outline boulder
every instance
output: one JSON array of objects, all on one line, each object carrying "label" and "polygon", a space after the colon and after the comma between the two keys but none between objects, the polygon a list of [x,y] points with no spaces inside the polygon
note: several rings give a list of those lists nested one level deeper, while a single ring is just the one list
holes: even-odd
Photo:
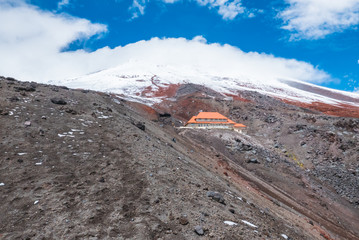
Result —
[{"label": "boulder", "polygon": [[51,102],[55,104],[62,105],[66,105],[67,103],[64,99],[56,97],[55,98],[51,98]]},{"label": "boulder", "polygon": [[217,192],[212,191],[208,191],[207,193],[207,197],[213,198],[211,199],[214,200],[222,204],[225,204],[225,199],[224,201],[223,195]]}]

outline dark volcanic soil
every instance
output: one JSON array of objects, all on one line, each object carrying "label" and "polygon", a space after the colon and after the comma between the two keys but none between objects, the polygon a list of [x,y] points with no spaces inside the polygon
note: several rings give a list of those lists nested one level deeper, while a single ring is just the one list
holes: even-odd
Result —
[{"label": "dark volcanic soil", "polygon": [[[291,137],[284,138],[283,132],[295,131],[288,126],[274,122],[267,125],[280,130],[276,139],[260,127],[263,116],[248,115],[246,120],[231,106],[227,105],[228,113],[236,120],[242,119],[247,124],[256,117],[261,120],[253,121],[253,130],[248,131],[247,135],[213,131],[205,132],[177,130],[171,125],[179,120],[164,114],[156,116],[152,109],[150,119],[144,113],[148,108],[127,102],[110,95],[88,91],[22,82],[0,78],[0,203],[0,239],[235,239],[358,239],[358,209],[355,204],[357,189],[352,190],[351,184],[357,184],[355,174],[346,175],[347,164],[355,164],[334,148],[331,153],[320,158],[321,162],[313,166],[314,156],[303,162],[305,169],[290,161],[283,149],[296,155],[305,154],[288,148]],[[348,124],[348,119],[336,119],[335,129],[342,129],[343,135],[337,133],[329,141],[341,142],[348,154],[354,155],[357,139],[352,133],[356,128],[355,121]],[[331,182],[333,169],[340,169],[344,182],[351,181],[341,198],[335,187],[342,181]],[[286,134],[295,138],[300,134],[315,141],[319,141],[318,132],[311,133],[312,125],[309,121],[302,132]],[[332,168],[325,168],[324,159],[337,156],[343,159],[337,163],[331,160]],[[256,157],[261,164],[248,164],[247,160]],[[347,136],[344,131],[348,132],[355,146],[350,147]],[[265,141],[257,141],[262,137],[256,134],[268,134]],[[238,225],[228,225],[224,221],[231,221]],[[218,107],[223,106],[220,101],[215,103]],[[279,147],[270,146],[275,141]],[[353,196],[344,194],[353,191]],[[306,139],[306,145],[313,144]]]}]

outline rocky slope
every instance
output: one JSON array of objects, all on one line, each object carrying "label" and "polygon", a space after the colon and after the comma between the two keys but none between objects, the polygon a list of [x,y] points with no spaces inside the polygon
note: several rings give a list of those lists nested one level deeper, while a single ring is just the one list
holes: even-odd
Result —
[{"label": "rocky slope", "polygon": [[[63,87],[16,81],[10,78],[0,78],[0,85],[0,164],[0,238],[5,239],[199,239],[339,239],[359,239],[357,226],[359,222],[358,199],[358,174],[357,119],[330,117],[251,92],[244,92],[233,101],[204,88],[195,91],[183,89],[174,91],[174,99],[162,102],[152,108],[136,103],[126,101],[114,95],[84,90],[74,90]],[[249,127],[245,135],[227,131],[192,131],[176,128],[192,114],[196,114],[200,110],[217,110],[237,121],[245,123]],[[188,89],[198,89],[193,85]]]}]

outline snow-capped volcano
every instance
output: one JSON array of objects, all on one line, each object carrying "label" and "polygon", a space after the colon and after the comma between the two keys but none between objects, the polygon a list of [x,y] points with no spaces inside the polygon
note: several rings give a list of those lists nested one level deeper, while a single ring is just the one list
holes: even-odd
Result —
[{"label": "snow-capped volcano", "polygon": [[[329,112],[331,107],[344,109],[348,107],[359,114],[359,95],[357,94],[320,87],[314,84],[333,80],[329,74],[306,62],[278,57],[268,54],[253,52],[245,52],[233,46],[216,44],[217,43],[208,44],[204,38],[198,37],[191,40],[180,38],[161,39],[157,38],[128,45],[111,50],[105,69],[94,73],[64,80],[55,79],[50,83],[63,85],[73,88],[87,89],[117,94],[126,99],[152,105],[160,103],[164,100],[170,100],[176,97],[177,89],[184,84],[195,84],[211,89],[224,96],[238,97],[241,91],[254,91],[294,104],[305,107],[310,107],[323,112]],[[325,104],[325,109],[319,109],[317,104]]]},{"label": "snow-capped volcano", "polygon": [[224,95],[237,96],[239,92],[244,90],[251,91],[256,91],[262,94],[293,102],[308,103],[319,102],[332,105],[350,105],[355,106],[359,105],[359,94],[335,90],[319,86],[298,80],[281,78],[269,74],[267,78],[260,74],[241,74],[240,69],[226,72],[220,69],[210,68],[205,69],[195,65],[162,65],[137,61],[130,61],[116,67],[81,77],[61,81],[58,83],[73,88],[81,88],[113,93],[118,94],[129,100],[141,102],[150,105],[161,102],[164,99],[172,97],[168,92],[173,92],[173,87],[189,83],[202,85]]}]

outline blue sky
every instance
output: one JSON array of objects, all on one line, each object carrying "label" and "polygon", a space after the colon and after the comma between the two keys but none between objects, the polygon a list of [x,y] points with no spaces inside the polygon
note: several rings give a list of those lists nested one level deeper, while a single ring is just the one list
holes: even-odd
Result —
[{"label": "blue sky", "polygon": [[[326,73],[331,77],[319,82],[320,85],[347,91],[358,91],[359,83],[359,37],[358,33],[359,19],[359,0],[343,0],[336,3],[320,0],[276,0],[272,1],[256,0],[138,0],[131,1],[121,0],[51,0],[14,0],[15,4],[9,7],[9,0],[0,0],[0,8],[20,7],[32,9],[41,15],[49,15],[53,18],[69,19],[77,23],[81,20],[88,21],[85,30],[76,30],[87,36],[77,37],[71,37],[64,39],[61,48],[61,52],[72,52],[78,50],[83,50],[90,52],[107,47],[111,49],[144,40],[149,40],[154,37],[165,38],[181,38],[192,39],[197,36],[201,36],[206,39],[207,44],[215,43],[226,44],[239,48],[244,52],[253,52],[262,53],[276,57],[306,62],[315,68]],[[87,30],[93,26],[98,27],[96,30]]]}]

